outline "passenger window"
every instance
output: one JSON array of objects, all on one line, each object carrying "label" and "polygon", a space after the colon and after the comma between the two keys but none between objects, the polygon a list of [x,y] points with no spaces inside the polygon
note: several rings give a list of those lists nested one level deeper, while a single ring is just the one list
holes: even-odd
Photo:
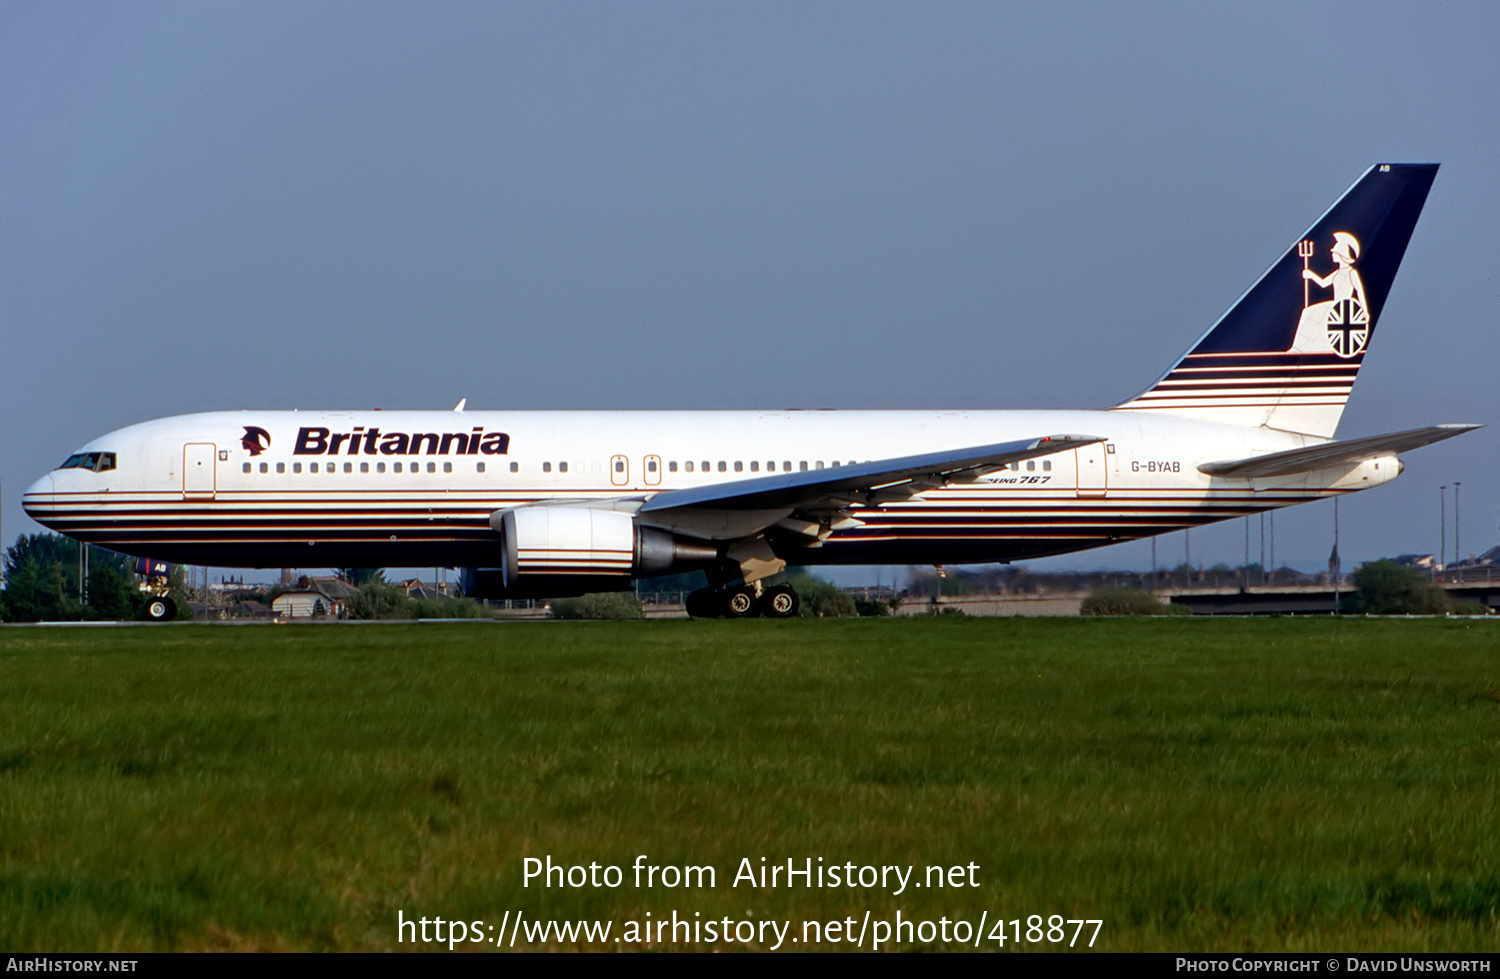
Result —
[{"label": "passenger window", "polygon": [[245,473],[249,473],[253,470],[250,462],[243,463],[242,472]]},{"label": "passenger window", "polygon": [[352,463],[346,461],[343,465],[343,471],[346,473],[352,473],[353,470]]},{"label": "passenger window", "polygon": [[360,462],[360,473],[367,473],[370,471],[368,462]]},{"label": "passenger window", "polygon": [[668,463],[668,468],[669,472],[678,472],[678,466],[677,462],[673,461]]},{"label": "passenger window", "polygon": [[718,471],[723,472],[727,471],[727,466],[725,461],[721,460],[718,463]]},{"label": "passenger window", "polygon": [[265,462],[260,462],[258,468],[260,473],[264,474],[269,471],[269,465]]},{"label": "passenger window", "polygon": [[544,462],[542,465],[542,471],[545,473],[551,473],[551,462]]},{"label": "passenger window", "polygon": [[792,465],[791,461],[784,460],[782,464],[783,468],[783,471],[788,472],[792,471]]},{"label": "passenger window", "polygon": [[623,473],[625,468],[623,460],[616,460],[614,463],[614,471],[617,473]]},{"label": "passenger window", "polygon": [[436,473],[436,463],[428,461],[427,466],[427,473]]},{"label": "passenger window", "polygon": [[319,464],[315,462],[309,464],[309,473],[319,473]]},{"label": "passenger window", "polygon": [[519,463],[512,461],[509,466],[510,472],[514,473],[518,472],[519,468]]},{"label": "passenger window", "polygon": [[276,465],[276,472],[279,474],[283,474],[286,472],[286,468],[285,463],[279,461]]},{"label": "passenger window", "polygon": [[808,471],[808,462],[804,460],[799,462],[800,471]]},{"label": "passenger window", "polygon": [[736,461],[734,464],[734,471],[739,472],[743,471],[743,463],[740,461]]},{"label": "passenger window", "polygon": [[1051,471],[1052,467],[1052,464],[1050,460],[1043,460],[1042,465],[1043,471]]},{"label": "passenger window", "polygon": [[445,461],[443,464],[443,473],[452,473],[452,462]]},{"label": "passenger window", "polygon": [[758,460],[752,460],[750,464],[750,472],[758,472],[760,464]]},{"label": "passenger window", "polygon": [[1019,471],[1020,467],[1020,462],[1012,462],[1009,467],[1013,471]]},{"label": "passenger window", "polygon": [[478,462],[476,465],[476,471],[479,473],[484,473],[486,468],[484,462]]},{"label": "passenger window", "polygon": [[823,461],[817,461],[815,464],[815,469],[821,470],[825,468]]},{"label": "passenger window", "polygon": [[694,463],[691,461],[687,461],[685,464],[685,471],[690,473],[694,471]]},{"label": "passenger window", "polygon": [[[658,471],[658,462],[654,459],[648,459],[647,464],[647,472],[654,473]],[[624,469],[622,465],[620,469]]]},{"label": "passenger window", "polygon": [[565,473],[569,471],[567,461],[559,462],[558,471],[561,473]]},{"label": "passenger window", "polygon": [[299,461],[293,464],[293,472],[296,474],[300,474],[302,471],[302,465]]},{"label": "passenger window", "polygon": [[401,462],[394,462],[393,465],[393,471],[396,473],[400,473],[403,471]]},{"label": "passenger window", "polygon": [[1034,471],[1036,467],[1035,460],[1027,460],[1026,465],[1027,471]]},{"label": "passenger window", "polygon": [[376,469],[377,473],[382,473],[382,474],[386,472],[386,464],[383,462],[378,462],[376,465]]},{"label": "passenger window", "polygon": [[710,462],[705,460],[701,464],[701,471],[705,472],[709,472],[711,468]]}]

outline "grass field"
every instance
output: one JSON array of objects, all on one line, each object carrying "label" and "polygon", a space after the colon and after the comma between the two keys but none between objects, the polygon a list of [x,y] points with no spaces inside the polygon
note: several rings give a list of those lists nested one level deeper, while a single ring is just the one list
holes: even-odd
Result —
[{"label": "grass field", "polygon": [[[10,950],[397,949],[396,914],[502,924],[505,915],[640,922],[646,914],[743,920],[917,919],[1048,916],[1104,920],[1094,947],[1109,950],[1496,950],[1500,941],[1500,623],[1467,621],[1171,618],[572,623],[0,630],[0,946]],[[977,865],[978,888],[756,888],[730,885],[742,858],[884,865]],[[621,866],[620,888],[522,887],[522,857],[550,855],[558,863]],[[653,864],[715,866],[715,888],[634,888],[629,869],[641,853]],[[887,947],[946,946],[913,938]]]}]

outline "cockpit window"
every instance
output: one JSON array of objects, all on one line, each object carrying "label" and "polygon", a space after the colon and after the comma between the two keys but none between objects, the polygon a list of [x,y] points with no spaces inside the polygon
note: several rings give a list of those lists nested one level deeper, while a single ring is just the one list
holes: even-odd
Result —
[{"label": "cockpit window", "polygon": [[116,469],[116,453],[110,452],[90,452],[71,455],[58,469],[85,469],[97,472],[102,472]]}]

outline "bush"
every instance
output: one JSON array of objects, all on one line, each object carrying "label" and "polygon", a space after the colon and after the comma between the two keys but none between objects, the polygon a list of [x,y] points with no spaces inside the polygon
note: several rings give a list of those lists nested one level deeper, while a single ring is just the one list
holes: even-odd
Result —
[{"label": "bush", "polygon": [[434,599],[409,599],[411,611],[416,618],[437,619],[471,619],[488,617],[487,609],[474,599],[464,598],[438,598]]},{"label": "bush", "polygon": [[1080,608],[1080,615],[1120,616],[1125,615],[1156,615],[1189,614],[1187,609],[1163,603],[1149,592],[1141,589],[1111,586],[1098,589],[1090,593],[1083,601]]},{"label": "bush", "polygon": [[854,604],[858,615],[862,617],[873,617],[890,616],[892,611],[888,604],[879,600],[867,599],[855,599]]},{"label": "bush", "polygon": [[1382,559],[1364,564],[1353,573],[1352,579],[1357,591],[1349,604],[1349,612],[1357,614],[1445,614],[1451,610],[1452,604],[1446,592],[1417,569],[1398,565],[1391,561]]},{"label": "bush", "polygon": [[376,581],[372,581],[358,588],[358,593],[346,603],[346,614],[348,618],[365,620],[382,619],[408,619],[413,617],[412,603],[401,589]]},{"label": "bush", "polygon": [[806,574],[799,573],[788,577],[787,581],[798,594],[801,603],[799,617],[853,617],[859,614],[853,597],[832,583]]},{"label": "bush", "polygon": [[641,604],[632,593],[595,593],[572,598],[554,600],[550,607],[550,614],[555,619],[638,619],[644,617]]}]

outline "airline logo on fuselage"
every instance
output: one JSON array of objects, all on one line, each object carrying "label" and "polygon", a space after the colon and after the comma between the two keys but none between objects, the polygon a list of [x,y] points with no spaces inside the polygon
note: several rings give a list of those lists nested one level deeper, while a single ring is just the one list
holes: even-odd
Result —
[{"label": "airline logo on fuselage", "polygon": [[293,451],[293,455],[478,455],[503,455],[508,453],[509,434],[501,432],[488,432],[478,426],[466,433],[419,433],[383,432],[377,427],[367,429],[358,425],[349,432],[332,432],[326,427],[300,427]]},{"label": "airline logo on fuselage", "polygon": [[252,456],[258,456],[271,445],[271,435],[264,429],[257,426],[244,426],[244,435],[242,439],[242,447],[249,451]]}]

